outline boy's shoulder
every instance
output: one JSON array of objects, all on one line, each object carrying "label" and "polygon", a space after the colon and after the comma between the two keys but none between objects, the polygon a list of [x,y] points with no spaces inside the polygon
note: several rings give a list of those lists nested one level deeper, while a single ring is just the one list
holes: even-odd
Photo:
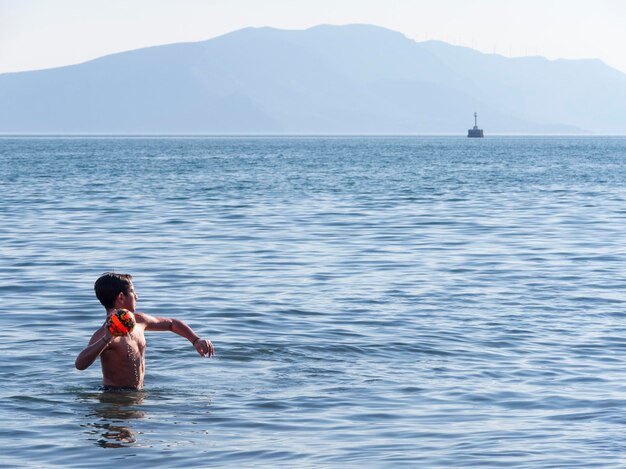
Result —
[{"label": "boy's shoulder", "polygon": [[156,318],[153,316],[146,313],[138,312],[134,312],[135,322],[138,324],[145,324],[154,322]]},{"label": "boy's shoulder", "polygon": [[96,340],[100,340],[105,334],[106,329],[105,328],[105,324],[102,324],[92,335],[89,342],[90,345],[96,341]]}]

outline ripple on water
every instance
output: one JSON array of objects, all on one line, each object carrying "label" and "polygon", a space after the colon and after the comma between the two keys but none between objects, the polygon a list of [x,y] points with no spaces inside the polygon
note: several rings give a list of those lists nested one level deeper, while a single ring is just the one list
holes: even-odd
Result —
[{"label": "ripple on water", "polygon": [[[565,467],[622,467],[625,346],[622,242],[626,139],[616,138],[489,138],[482,142],[447,138],[13,138],[0,138],[0,298],[0,405],[2,465],[7,467],[108,466],[113,462],[137,467],[252,466]],[[168,333],[147,333],[146,390],[138,393],[102,393],[97,363],[82,374],[73,369],[74,358],[105,318],[92,290],[95,277],[109,269],[133,273],[142,311],[182,319],[216,344],[217,356],[202,360],[184,339]]]}]

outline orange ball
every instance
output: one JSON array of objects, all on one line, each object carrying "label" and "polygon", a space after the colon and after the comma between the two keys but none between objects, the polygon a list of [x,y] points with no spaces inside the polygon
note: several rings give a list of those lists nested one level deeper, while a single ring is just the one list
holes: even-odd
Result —
[{"label": "orange ball", "polygon": [[125,309],[119,309],[112,313],[107,322],[107,327],[110,333],[115,336],[123,336],[131,333],[135,325],[135,321],[133,316],[131,312]]}]

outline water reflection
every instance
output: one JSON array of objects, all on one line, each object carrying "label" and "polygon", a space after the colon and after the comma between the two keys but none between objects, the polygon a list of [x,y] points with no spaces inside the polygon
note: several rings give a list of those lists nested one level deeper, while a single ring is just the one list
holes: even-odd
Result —
[{"label": "water reflection", "polygon": [[91,394],[88,400],[93,403],[87,415],[89,421],[87,425],[89,434],[96,437],[95,443],[101,447],[114,448],[138,446],[136,435],[141,432],[137,432],[132,428],[135,420],[142,419],[146,416],[146,412],[138,407],[142,405],[145,398],[145,391],[104,391],[97,393]]}]

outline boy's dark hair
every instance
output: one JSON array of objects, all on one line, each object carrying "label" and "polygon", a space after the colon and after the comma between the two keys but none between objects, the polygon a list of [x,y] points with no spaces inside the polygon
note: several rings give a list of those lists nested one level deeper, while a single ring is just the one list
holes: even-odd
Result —
[{"label": "boy's dark hair", "polygon": [[95,283],[94,288],[96,296],[103,306],[108,309],[115,307],[115,300],[119,293],[122,292],[126,295],[128,295],[132,277],[130,274],[121,274],[112,272],[108,272],[101,275]]}]

